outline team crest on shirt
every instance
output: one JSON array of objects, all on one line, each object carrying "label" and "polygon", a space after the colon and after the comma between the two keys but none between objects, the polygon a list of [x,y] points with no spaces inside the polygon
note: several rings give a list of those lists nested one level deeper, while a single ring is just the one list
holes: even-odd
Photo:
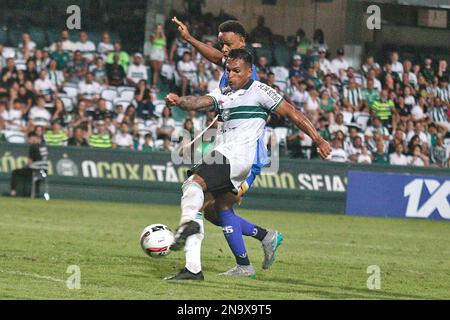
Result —
[{"label": "team crest on shirt", "polygon": [[229,119],[230,115],[230,109],[224,109],[221,115],[221,116],[223,120],[223,121],[227,121]]}]

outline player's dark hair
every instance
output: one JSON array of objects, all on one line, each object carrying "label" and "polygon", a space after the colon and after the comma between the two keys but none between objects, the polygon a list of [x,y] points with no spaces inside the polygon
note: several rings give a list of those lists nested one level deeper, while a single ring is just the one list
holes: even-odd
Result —
[{"label": "player's dark hair", "polygon": [[235,20],[229,20],[220,24],[218,28],[219,32],[232,32],[241,36],[245,38],[247,38],[247,33],[243,25],[239,22]]},{"label": "player's dark hair", "polygon": [[244,61],[247,66],[251,68],[253,64],[253,57],[251,53],[246,49],[240,48],[242,49],[234,49],[230,51],[228,55],[228,59],[241,59]]}]

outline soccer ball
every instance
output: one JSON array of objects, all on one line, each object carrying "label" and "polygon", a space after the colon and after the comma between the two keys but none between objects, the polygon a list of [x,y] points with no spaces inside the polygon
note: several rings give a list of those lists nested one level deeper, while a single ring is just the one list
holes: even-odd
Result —
[{"label": "soccer ball", "polygon": [[172,232],[166,225],[162,224],[153,224],[146,227],[143,231],[140,237],[140,242],[141,246],[145,253],[151,257],[156,258],[167,256],[171,251],[170,247],[174,240],[174,236]]}]

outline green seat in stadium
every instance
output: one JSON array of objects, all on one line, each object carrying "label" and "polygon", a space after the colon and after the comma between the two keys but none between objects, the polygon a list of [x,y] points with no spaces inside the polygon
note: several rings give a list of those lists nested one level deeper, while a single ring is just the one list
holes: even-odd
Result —
[{"label": "green seat in stadium", "polygon": [[35,45],[39,48],[42,48],[48,45],[47,43],[46,36],[46,35],[43,29],[36,27],[30,27],[28,31],[32,40],[37,44]]},{"label": "green seat in stadium", "polygon": [[288,67],[291,62],[291,59],[292,55],[290,51],[287,47],[279,46],[275,47],[274,48],[274,56],[275,64],[279,66],[281,66]]},{"label": "green seat in stadium", "polygon": [[7,40],[8,40],[8,37],[6,27],[2,26],[0,26],[0,44],[6,44]]},{"label": "green seat in stadium", "polygon": [[46,33],[46,36],[48,44],[50,45],[57,41],[59,38],[60,40],[61,30],[55,29],[47,29],[45,33]]}]

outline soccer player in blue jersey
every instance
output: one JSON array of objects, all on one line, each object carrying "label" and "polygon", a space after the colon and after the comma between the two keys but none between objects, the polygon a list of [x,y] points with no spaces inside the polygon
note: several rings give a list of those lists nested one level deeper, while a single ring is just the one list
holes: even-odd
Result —
[{"label": "soccer player in blue jersey", "polygon": [[[228,243],[236,259],[237,266],[222,275],[255,276],[255,271],[249,260],[242,235],[251,236],[261,241],[264,252],[263,269],[267,269],[272,265],[277,250],[283,239],[282,234],[274,230],[267,230],[247,221],[232,211],[225,216],[218,217],[214,206],[214,199],[206,199],[203,209],[206,219],[214,224],[222,227]],[[221,51],[203,43],[190,35],[187,26],[174,17],[172,21],[178,24],[180,35],[208,60],[226,69],[228,54],[232,49],[245,48],[245,39],[247,35],[244,27],[237,21],[232,20],[222,23],[219,27],[218,39],[221,46]],[[203,280],[201,269],[200,251],[204,233],[202,213],[199,213],[194,221],[181,225],[176,234],[176,242],[173,249],[178,249],[185,245],[186,267],[176,275],[166,279],[173,280],[183,280],[187,279],[198,280]],[[268,165],[267,149],[261,136],[258,146],[254,164],[248,177],[241,187],[238,194],[239,198],[248,190],[264,166]],[[228,78],[225,71],[220,81],[219,87],[224,91],[228,86]],[[256,68],[252,66],[252,79],[257,80]]]}]

